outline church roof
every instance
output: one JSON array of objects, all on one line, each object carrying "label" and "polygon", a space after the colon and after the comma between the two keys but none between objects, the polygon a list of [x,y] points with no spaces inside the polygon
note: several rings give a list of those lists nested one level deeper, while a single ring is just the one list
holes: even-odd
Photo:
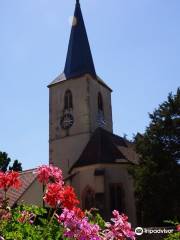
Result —
[{"label": "church roof", "polygon": [[79,0],[76,0],[76,5],[73,19],[72,26],[69,43],[64,72],[66,79],[78,77],[86,73],[88,73],[95,77],[96,77],[96,73],[90,48],[88,39],[84,22],[82,14],[80,5]]},{"label": "church roof", "polygon": [[136,164],[138,160],[138,157],[133,148],[133,144],[121,137],[107,131],[102,128],[97,128],[93,134],[85,148],[77,161],[71,168],[70,171],[74,168],[91,165],[96,164],[108,164],[112,163],[116,164],[125,163]]},{"label": "church roof", "polygon": [[48,87],[55,84],[63,81],[66,80],[79,77],[85,74],[89,74],[94,78],[96,79],[97,77],[91,52],[87,34],[83,18],[80,5],[79,0],[76,0],[76,3],[74,15],[72,21],[72,26],[71,31],[68,48],[65,65],[63,73],[58,76],[54,81],[50,83]]},{"label": "church roof", "polygon": [[109,89],[111,91],[112,91],[110,87],[98,76],[97,76],[90,47],[86,30],[82,14],[80,5],[79,0],[76,0],[76,3],[74,15],[72,22],[72,26],[71,31],[69,42],[64,71],[51,82],[48,86],[49,87],[69,79],[77,78],[82,76],[85,74],[90,74],[94,80],[96,80],[102,85]]}]

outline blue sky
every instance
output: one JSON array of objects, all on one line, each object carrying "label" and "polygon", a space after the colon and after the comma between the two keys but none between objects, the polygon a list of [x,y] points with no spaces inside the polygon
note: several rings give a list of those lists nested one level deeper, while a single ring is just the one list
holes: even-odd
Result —
[{"label": "blue sky", "polygon": [[[81,0],[81,5],[97,73],[113,90],[112,99],[113,112],[114,132],[121,135],[126,133],[130,139],[133,134],[144,131],[149,122],[148,113],[153,111],[159,104],[165,100],[169,92],[175,92],[180,83],[180,0],[175,0]],[[73,15],[75,0],[0,0],[0,7],[0,107],[0,151],[6,151],[12,159],[19,159],[23,164],[24,169],[31,168],[48,162],[48,90],[46,86],[62,71],[64,67],[70,31],[69,17]]]}]

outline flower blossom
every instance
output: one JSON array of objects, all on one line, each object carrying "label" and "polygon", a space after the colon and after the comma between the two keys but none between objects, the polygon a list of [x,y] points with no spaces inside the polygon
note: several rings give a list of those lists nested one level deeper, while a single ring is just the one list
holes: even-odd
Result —
[{"label": "flower blossom", "polygon": [[0,172],[0,189],[4,189],[2,190],[6,191],[11,187],[16,188],[14,189],[18,189],[21,185],[21,183],[19,177],[19,173],[14,171],[9,171],[7,172]]},{"label": "flower blossom", "polygon": [[12,216],[11,212],[7,209],[0,209],[0,222],[2,220],[6,220],[6,221],[10,220]]},{"label": "flower blossom", "polygon": [[78,200],[73,188],[71,186],[67,185],[68,186],[64,186],[61,192],[61,197],[62,207],[71,210],[76,206],[79,204],[79,200]]},{"label": "flower blossom", "polygon": [[66,208],[64,208],[62,213],[60,216],[56,215],[58,222],[64,226],[65,228],[64,236],[69,238],[73,238],[79,240],[102,240],[102,238],[100,235],[100,227],[96,224],[92,224],[88,222],[88,218],[87,217],[81,218],[79,218],[73,210],[70,210]]},{"label": "flower blossom", "polygon": [[79,200],[77,198],[73,188],[70,186],[62,186],[61,184],[57,183],[50,183],[52,184],[48,184],[44,198],[43,198],[45,202],[49,205],[54,208],[58,207],[67,208],[71,210],[79,204]]},{"label": "flower blossom", "polygon": [[116,210],[113,211],[113,215],[114,217],[110,220],[114,223],[113,224],[109,223],[106,223],[107,230],[104,230],[105,239],[108,240],[116,239],[120,240],[124,240],[128,238],[132,240],[135,240],[135,234],[132,230],[131,228],[131,224],[127,221],[128,219],[129,218],[125,215],[124,214],[120,215],[118,211]]},{"label": "flower blossom", "polygon": [[35,174],[37,174],[39,182],[44,183],[42,184],[46,184],[50,182],[53,183],[61,183],[59,184],[63,185],[63,178],[61,169],[52,165],[42,165],[42,166],[38,168],[35,172]]},{"label": "flower blossom", "polygon": [[84,210],[82,210],[78,207],[73,207],[73,209],[72,209],[77,217],[81,219],[85,216],[85,213],[82,211]]},{"label": "flower blossom", "polygon": [[45,202],[49,205],[54,208],[58,207],[58,205],[60,205],[62,197],[62,192],[61,194],[62,188],[61,184],[57,183],[50,183],[52,184],[48,184],[47,187],[45,195],[43,198]]},{"label": "flower blossom", "polygon": [[28,223],[33,224],[34,222],[35,216],[36,215],[32,213],[27,211],[22,211],[21,214],[21,216],[16,220],[20,223]]},{"label": "flower blossom", "polygon": [[180,225],[179,223],[176,227],[177,231],[180,232]]}]

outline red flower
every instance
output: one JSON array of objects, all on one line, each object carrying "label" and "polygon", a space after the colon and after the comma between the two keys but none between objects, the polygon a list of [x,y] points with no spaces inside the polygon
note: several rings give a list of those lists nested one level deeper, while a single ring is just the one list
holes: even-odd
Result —
[{"label": "red flower", "polygon": [[76,207],[72,207],[74,208],[72,209],[74,212],[77,218],[83,219],[81,218],[85,217],[85,214],[80,208]]},{"label": "red flower", "polygon": [[[62,185],[58,183],[47,184],[47,189],[44,198],[43,198],[46,203],[52,207],[56,208],[56,207],[60,206],[63,208],[67,208],[70,210],[71,210],[79,204],[79,202],[77,198],[73,188],[70,186],[66,186],[62,187]],[[79,213],[80,215],[80,212]]]},{"label": "red flower", "polygon": [[9,186],[14,187],[12,188],[18,189],[21,185],[21,183],[19,179],[19,173],[14,171],[9,172],[7,173],[9,180]]},{"label": "red flower", "polygon": [[73,188],[72,187],[67,185],[67,186],[64,187],[62,192],[61,193],[61,197],[62,207],[71,210],[79,204],[79,200],[78,200]]},{"label": "red flower", "polygon": [[56,208],[59,204],[60,206],[61,200],[61,194],[62,188],[61,184],[57,183],[52,183],[47,185],[47,188],[44,198],[43,198],[46,203],[52,207]]},{"label": "red flower", "polygon": [[21,185],[21,183],[19,179],[19,173],[14,171],[10,171],[8,172],[0,172],[0,189],[4,189],[2,190],[6,191],[11,187],[16,188],[14,189],[18,189]]}]

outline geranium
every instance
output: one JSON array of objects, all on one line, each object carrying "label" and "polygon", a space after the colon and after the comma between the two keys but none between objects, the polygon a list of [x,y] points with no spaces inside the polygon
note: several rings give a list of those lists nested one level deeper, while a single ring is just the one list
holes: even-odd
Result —
[{"label": "geranium", "polygon": [[61,192],[61,199],[62,207],[65,208],[72,210],[73,208],[79,204],[79,200],[78,200],[73,188],[71,186],[67,185],[68,186],[64,186]]},{"label": "geranium", "polygon": [[38,168],[35,172],[35,174],[37,174],[39,182],[44,183],[42,184],[46,184],[50,182],[53,183],[58,183],[62,185],[63,185],[63,178],[61,169],[59,169],[59,168],[52,165],[42,165],[42,166]]},{"label": "geranium", "polygon": [[[84,212],[78,207],[79,201],[76,195],[73,187],[64,184],[62,176],[62,171],[57,167],[44,165],[44,166],[38,168],[36,172],[38,178],[41,183],[46,184],[45,194],[43,198],[46,204],[53,208],[53,214],[51,210],[48,215],[44,208],[38,210],[28,206],[24,211],[21,205],[17,212],[12,211],[8,206],[8,198],[6,198],[6,192],[10,187],[17,188],[20,186],[19,173],[14,171],[0,172],[0,188],[5,191],[0,198],[0,225],[2,223],[8,225],[12,220],[12,229],[11,233],[12,239],[17,239],[16,231],[18,228],[18,236],[22,236],[22,239],[26,239],[24,228],[28,231],[30,237],[32,232],[32,239],[38,234],[37,239],[41,239],[41,233],[42,235],[42,239],[46,239],[51,233],[51,229],[57,229],[58,233],[64,233],[64,239],[89,240],[123,240],[128,239],[135,240],[135,233],[132,231],[130,223],[128,222],[128,218],[125,214],[120,215],[118,211],[114,210],[113,213],[113,217],[110,223],[105,223],[103,219],[99,215],[93,216],[93,212],[97,210],[93,208],[89,211]],[[1,228],[1,233],[5,238],[7,237],[5,227]],[[59,221],[60,225],[58,228],[51,227]],[[37,226],[33,224],[37,216],[38,222],[36,220]],[[54,232],[52,232],[53,236],[48,239],[54,239]],[[47,220],[43,220],[45,214]],[[41,225],[37,225],[40,219]],[[2,236],[0,236],[0,240],[4,240]],[[54,218],[58,219],[55,223]],[[179,224],[176,229],[179,230]],[[63,212],[59,215],[56,213]],[[3,194],[5,198],[3,201]],[[42,232],[42,225],[44,229]],[[11,229],[9,226],[8,231]]]},{"label": "geranium", "polygon": [[64,236],[69,238],[73,238],[79,240],[101,240],[102,238],[100,235],[100,229],[98,225],[96,224],[92,224],[88,222],[88,218],[86,217],[82,218],[78,218],[80,217],[76,215],[75,211],[64,208],[62,213],[60,216],[56,215],[58,222],[64,226],[65,228]]},{"label": "geranium", "polygon": [[19,173],[14,171],[10,171],[6,172],[0,172],[0,189],[2,189],[6,192],[10,187],[12,187],[16,189],[18,189],[21,185],[21,183],[19,177]]},{"label": "geranium", "polygon": [[127,222],[128,218],[126,215],[122,214],[121,216],[117,210],[115,210],[112,212],[114,217],[110,220],[114,223],[113,224],[109,223],[106,223],[106,225],[107,229],[104,231],[105,237],[105,239],[109,240],[116,239],[120,240],[124,240],[127,238],[131,238],[129,239],[135,240],[135,234],[133,230],[132,232],[131,225],[128,221]]},{"label": "geranium", "polygon": [[44,198],[43,198],[45,202],[49,205],[54,208],[58,207],[67,208],[71,210],[79,204],[79,200],[77,198],[73,188],[70,186],[63,186],[62,188],[62,185],[58,183],[50,183],[52,184],[48,184]]},{"label": "geranium", "polygon": [[77,217],[79,218],[83,218],[85,215],[85,213],[78,207],[73,207],[73,209],[72,209]]},{"label": "geranium", "polygon": [[47,187],[45,195],[43,198],[46,203],[52,207],[55,208],[60,205],[62,198],[62,185],[58,183],[50,183],[52,184],[48,184]]}]

